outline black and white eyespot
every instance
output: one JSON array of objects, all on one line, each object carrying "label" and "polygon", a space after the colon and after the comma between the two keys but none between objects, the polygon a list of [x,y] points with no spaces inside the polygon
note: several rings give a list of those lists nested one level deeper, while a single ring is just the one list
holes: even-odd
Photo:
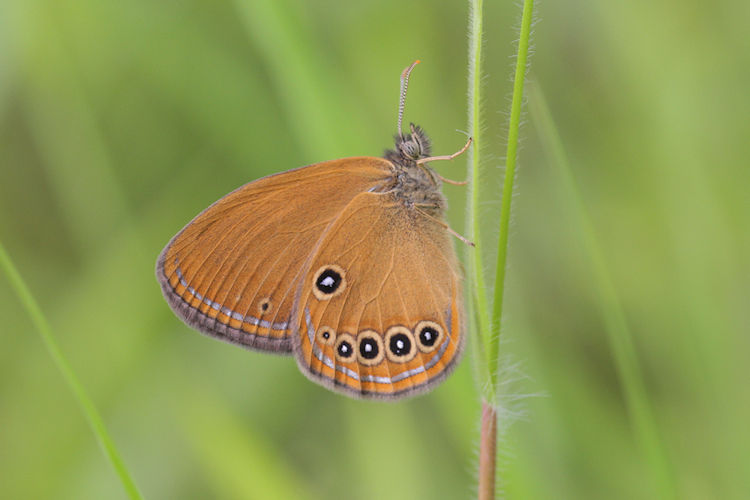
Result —
[{"label": "black and white eyespot", "polygon": [[318,328],[316,334],[317,340],[320,344],[327,345],[333,345],[336,340],[336,334],[334,330],[330,327],[326,326],[322,326]]},{"label": "black and white eyespot", "polygon": [[442,342],[444,335],[443,327],[437,323],[432,321],[420,321],[415,328],[415,334],[417,341],[418,347],[422,352],[427,353],[434,351]]},{"label": "black and white eyespot", "polygon": [[258,308],[260,315],[266,314],[270,311],[272,307],[272,303],[270,297],[264,297],[260,302],[258,306]]},{"label": "black and white eyespot", "polygon": [[396,363],[404,363],[410,361],[415,357],[417,350],[416,342],[412,333],[409,329],[403,326],[392,326],[386,331],[385,340],[386,354],[389,360]]},{"label": "black and white eyespot", "polygon": [[366,366],[371,366],[379,364],[383,359],[385,355],[382,337],[376,332],[372,330],[364,330],[357,335],[357,358],[359,363]]},{"label": "black and white eyespot", "polygon": [[355,346],[355,341],[353,336],[347,333],[338,334],[335,341],[335,355],[337,360],[342,363],[351,363],[356,359]]},{"label": "black and white eyespot", "polygon": [[333,264],[321,266],[314,275],[312,289],[315,296],[320,300],[328,300],[342,293],[346,287],[345,271],[340,266]]}]

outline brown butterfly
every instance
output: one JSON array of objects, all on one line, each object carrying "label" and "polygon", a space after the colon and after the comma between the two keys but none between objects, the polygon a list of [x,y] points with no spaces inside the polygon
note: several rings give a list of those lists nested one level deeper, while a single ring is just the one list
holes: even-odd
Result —
[{"label": "brown butterfly", "polygon": [[421,129],[411,124],[411,133],[403,135],[401,124],[409,75],[417,60],[401,74],[401,89],[395,150],[388,150],[383,157],[357,157],[322,162],[253,181],[226,195],[197,216],[170,241],[158,257],[156,273],[164,295],[173,310],[186,324],[214,337],[252,349],[294,354],[301,371],[310,379],[340,393],[355,397],[395,399],[427,391],[447,376],[459,358],[465,338],[460,272],[450,234],[456,235],[442,219],[446,204],[440,188],[442,177],[426,165],[427,161],[451,159],[468,149],[471,139],[457,154],[430,158],[430,141]]}]

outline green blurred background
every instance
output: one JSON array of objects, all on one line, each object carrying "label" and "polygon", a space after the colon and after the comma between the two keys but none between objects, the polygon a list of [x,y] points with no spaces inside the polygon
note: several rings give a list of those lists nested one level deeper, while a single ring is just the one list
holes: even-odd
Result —
[{"label": "green blurred background", "polygon": [[[162,299],[153,271],[156,256],[168,239],[199,211],[235,187],[266,174],[336,157],[380,154],[393,140],[399,72],[416,57],[424,61],[413,74],[405,117],[427,128],[440,155],[460,148],[466,127],[467,3],[459,2],[237,0],[221,1],[6,0],[0,3],[0,239],[29,283],[70,362],[96,402],[146,499],[261,498],[471,498],[475,493],[479,406],[469,355],[450,379],[429,395],[396,404],[354,401],[329,392],[303,378],[292,359],[254,353],[206,338],[182,325]],[[740,0],[595,2],[577,0],[539,4],[530,77],[546,95],[629,326],[680,499],[742,499],[750,493],[750,168],[750,34],[750,3]],[[657,499],[648,467],[636,443],[599,305],[602,297],[586,250],[575,198],[542,146],[549,141],[526,113],[513,218],[503,350],[506,360],[500,478],[507,499]],[[5,276],[0,279],[0,498],[106,499],[126,496]],[[485,2],[485,222],[488,243],[494,241],[519,6],[509,2]],[[465,188],[448,186],[451,226],[463,228]],[[465,159],[437,166],[447,178],[464,178]]]}]

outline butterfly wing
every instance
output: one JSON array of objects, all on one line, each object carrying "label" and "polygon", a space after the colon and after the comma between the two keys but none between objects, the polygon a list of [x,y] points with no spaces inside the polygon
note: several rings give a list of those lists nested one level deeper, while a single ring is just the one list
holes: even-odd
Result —
[{"label": "butterfly wing", "polygon": [[464,342],[462,301],[458,265],[448,232],[435,220],[394,200],[391,194],[366,192],[356,196],[338,219],[330,227],[303,279],[293,317],[299,329],[293,337],[296,360],[302,371],[312,380],[336,391],[359,397],[392,399],[423,392],[444,378],[456,363]]},{"label": "butterfly wing", "polygon": [[341,212],[358,194],[375,188],[392,176],[391,164],[381,159],[363,157],[329,161],[266,177],[243,186],[219,200],[196,217],[169,242],[158,258],[156,272],[164,295],[173,310],[184,322],[206,334],[253,349],[290,352],[291,316],[294,297],[299,287],[299,280],[322,235]]}]

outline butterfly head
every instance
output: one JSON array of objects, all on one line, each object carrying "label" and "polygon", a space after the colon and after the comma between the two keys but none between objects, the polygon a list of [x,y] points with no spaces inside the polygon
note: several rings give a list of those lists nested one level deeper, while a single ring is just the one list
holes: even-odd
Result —
[{"label": "butterfly head", "polygon": [[405,166],[409,166],[414,165],[417,160],[430,156],[431,148],[431,141],[421,127],[417,126],[412,123],[410,126],[411,133],[405,134],[396,134],[395,139],[395,149],[386,151],[384,157],[393,163]]}]

